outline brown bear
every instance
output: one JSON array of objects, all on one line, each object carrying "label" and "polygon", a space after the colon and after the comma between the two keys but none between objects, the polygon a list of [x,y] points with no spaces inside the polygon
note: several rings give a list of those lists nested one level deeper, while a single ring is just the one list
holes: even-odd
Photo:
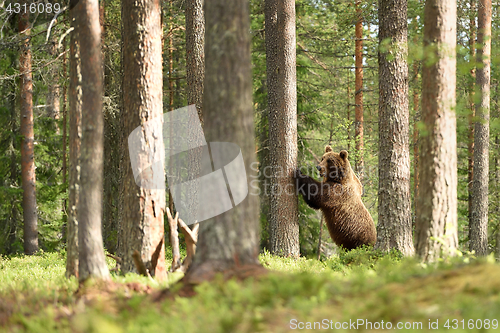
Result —
[{"label": "brown bear", "polygon": [[306,203],[313,208],[322,210],[331,238],[337,245],[349,250],[365,245],[374,245],[376,241],[376,229],[371,216],[361,199],[362,185],[352,169],[348,159],[348,152],[343,150],[339,153],[335,153],[330,146],[326,146],[324,154],[320,163],[317,168],[324,180],[319,182],[309,176],[303,175],[298,168],[295,174],[298,193],[301,193]]}]

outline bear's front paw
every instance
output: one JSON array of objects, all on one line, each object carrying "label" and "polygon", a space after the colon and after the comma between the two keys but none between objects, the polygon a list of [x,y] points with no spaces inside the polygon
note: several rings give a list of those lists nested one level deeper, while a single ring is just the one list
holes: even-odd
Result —
[{"label": "bear's front paw", "polygon": [[301,168],[297,168],[295,171],[294,176],[296,179],[299,178],[305,178],[306,176],[302,174],[301,170],[299,169]]}]

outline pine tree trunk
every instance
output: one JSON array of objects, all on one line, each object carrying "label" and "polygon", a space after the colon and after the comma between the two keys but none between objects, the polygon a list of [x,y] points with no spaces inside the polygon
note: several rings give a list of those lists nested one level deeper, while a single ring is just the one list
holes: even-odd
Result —
[{"label": "pine tree trunk", "polygon": [[205,24],[203,8],[203,0],[186,0],[186,54],[187,58],[186,62],[187,92],[187,97],[188,105],[195,104],[197,109],[200,120],[203,124],[202,110],[203,94],[203,87],[205,64],[204,46],[205,38]]},{"label": "pine tree trunk", "polygon": [[456,43],[456,2],[452,0],[428,0],[425,5],[424,42],[425,57],[423,61],[422,82],[422,119],[425,126],[426,134],[421,137],[420,183],[417,201],[416,234],[416,254],[425,261],[434,261],[443,256],[454,255],[458,247],[457,226],[457,157],[455,103],[456,69],[455,47]]},{"label": "pine tree trunk", "polygon": [[488,254],[488,237],[487,233],[488,225],[488,193],[489,171],[489,144],[490,94],[490,76],[491,66],[490,62],[491,52],[491,35],[492,13],[492,4],[491,0],[480,0],[478,14],[478,40],[477,61],[479,65],[476,72],[476,83],[480,97],[479,101],[476,104],[476,115],[477,119],[474,130],[474,166],[472,190],[471,223],[469,227],[470,249],[480,256],[484,256]]},{"label": "pine tree trunk", "polygon": [[[203,111],[202,111],[205,68],[204,44],[205,40],[205,23],[203,7],[203,0],[187,0],[186,5],[186,66],[187,88],[187,97],[188,105],[195,105],[201,125],[203,126]],[[191,175],[198,180],[200,175],[202,152],[202,147],[197,148],[189,151],[189,160],[188,169],[192,171]],[[198,190],[194,189],[197,193],[188,198],[190,210],[193,216],[197,216],[199,203],[198,196]],[[188,128],[194,131],[188,136],[193,140],[200,140],[192,126]],[[180,81],[177,81],[178,86]]]},{"label": "pine tree trunk", "polygon": [[24,222],[24,250],[26,254],[33,254],[38,251],[37,205],[36,196],[36,183],[34,157],[34,145],[33,97],[33,88],[31,68],[31,43],[29,38],[30,30],[29,14],[26,10],[19,15],[18,26],[19,32],[27,38],[21,44],[19,63],[20,77],[20,90],[21,110],[20,135],[22,136],[21,151],[21,172],[23,195],[23,202],[22,202]]},{"label": "pine tree trunk", "polygon": [[351,104],[351,97],[350,74],[350,70],[348,70],[347,75],[347,120],[348,124],[347,131],[347,143],[348,151],[350,151],[351,145],[351,108],[350,110]]},{"label": "pine tree trunk", "polygon": [[79,254],[79,279],[81,283],[90,278],[109,279],[109,271],[106,264],[101,230],[103,177],[103,125],[102,102],[102,56],[100,43],[101,33],[99,22],[99,8],[97,0],[82,0],[75,6],[80,8],[78,18],[78,24],[81,62],[82,82],[82,133],[80,156],[80,193],[78,201],[78,232]]},{"label": "pine tree trunk", "polygon": [[[17,89],[15,81],[11,81],[9,84],[4,86],[8,95],[10,95],[9,100],[9,104],[11,119],[9,147],[10,153],[10,180],[11,184],[19,184],[19,161],[17,157],[18,139],[20,128],[18,120],[20,120],[19,113],[17,106]],[[6,240],[6,253],[11,253],[15,252],[14,248],[18,239],[17,235],[18,225],[21,220],[20,215],[16,201],[18,200],[17,196],[12,196],[10,204],[12,208],[9,220],[8,218],[5,234],[2,238]],[[11,64],[16,61],[14,53],[10,58]]]},{"label": "pine tree trunk", "polygon": [[[52,64],[49,68],[49,77],[47,99],[47,113],[49,117],[56,121],[54,125],[55,125],[56,133],[59,134],[59,127],[57,122],[60,118],[60,96],[59,73],[59,69],[57,64]],[[49,54],[53,57],[57,55],[57,41],[54,39],[50,41]]]},{"label": "pine tree trunk", "polygon": [[[418,195],[420,178],[419,175],[419,168],[420,158],[419,145],[420,145],[418,124],[421,118],[420,114],[419,105],[419,95],[418,90],[416,87],[418,80],[419,66],[416,60],[414,60],[413,68],[414,74],[414,78],[415,86],[413,92],[413,102],[415,115],[413,131],[414,159],[414,199],[413,203],[414,205],[413,210],[416,217],[416,213],[417,209],[416,206]],[[415,224],[415,218],[413,221],[412,228],[414,228]]]},{"label": "pine tree trunk", "polygon": [[269,146],[269,158],[272,175],[270,179],[270,249],[272,253],[284,256],[298,257],[300,253],[298,214],[298,205],[293,174],[297,166],[297,127],[296,66],[295,0],[266,0],[265,8],[266,24],[266,50],[268,102]]},{"label": "pine tree trunk", "polygon": [[[134,3],[122,2],[123,56],[123,123],[121,199],[122,215],[119,238],[119,255],[122,259],[122,272],[137,272],[132,255],[136,249],[151,275],[161,281],[166,279],[164,232],[165,192],[164,184],[154,189],[139,187],[135,182],[127,145],[128,136],[135,128],[142,125],[147,121],[163,116],[162,83],[162,35],[160,11],[161,6],[159,0],[139,0]],[[140,156],[148,156],[150,150],[155,155],[150,157],[155,161],[163,161],[164,147],[161,126],[143,126],[143,135]],[[151,179],[165,179],[163,165],[156,162],[152,169],[147,158],[139,158],[139,167],[144,171],[147,167],[151,172]]]},{"label": "pine tree trunk", "polygon": [[[251,166],[255,159],[254,124],[252,101],[252,83],[251,79],[249,5],[248,0],[214,0],[205,2],[206,31],[205,68],[205,79],[203,101],[204,123],[207,142],[233,142],[241,148],[247,176],[252,170]],[[263,269],[258,260],[259,240],[258,197],[249,193],[245,199],[231,210],[201,223],[199,239],[195,258],[184,278],[185,282],[196,283],[213,278],[217,272],[234,273],[262,271]]]},{"label": "pine tree trunk", "polygon": [[[67,178],[67,116],[67,85],[65,82],[62,87],[62,153],[62,180],[63,186],[66,186]],[[62,208],[63,219],[62,234],[62,239],[64,243],[66,243],[67,237],[67,227],[68,213],[67,200],[68,199],[64,198]],[[66,42],[64,42],[63,45],[62,75],[62,77],[66,78],[68,74],[67,69],[67,57],[65,53],[66,51]]]},{"label": "pine tree trunk", "polygon": [[[473,179],[474,157],[474,129],[475,107],[475,85],[476,73],[475,69],[476,53],[476,4],[475,0],[471,0],[470,17],[469,53],[470,59],[470,63],[472,64],[470,82],[468,89],[469,89],[469,103],[470,113],[468,117],[468,217],[469,223],[468,227],[473,224],[472,219],[472,189]],[[470,244],[470,235],[469,237],[469,246]]]},{"label": "pine tree trunk", "polygon": [[78,245],[78,226],[77,211],[79,194],[80,174],[80,167],[79,162],[81,139],[81,115],[82,111],[81,98],[81,83],[79,78],[81,77],[81,70],[80,55],[78,37],[78,23],[76,18],[79,14],[80,5],[70,9],[69,17],[70,16],[71,25],[74,29],[71,33],[69,58],[70,66],[69,74],[70,78],[69,83],[69,169],[68,200],[67,245],[66,276],[74,276],[78,277],[78,258],[79,254]]},{"label": "pine tree trunk", "polygon": [[[117,248],[118,208],[118,197],[120,172],[119,168],[120,164],[120,143],[119,112],[111,107],[104,107],[103,111],[104,117],[104,157],[105,155],[104,164],[103,196],[103,238],[105,249],[112,254],[116,254]],[[110,68],[112,65],[106,43],[106,22],[107,12],[106,1],[101,1],[99,10],[101,31],[101,42],[103,57],[103,90],[105,99],[110,99],[109,90],[113,88],[110,83]]]},{"label": "pine tree trunk", "polygon": [[356,39],[355,44],[355,141],[356,155],[355,170],[361,182],[363,181],[364,175],[364,163],[363,159],[364,139],[364,128],[363,105],[363,57],[362,53],[363,43],[362,39],[363,37],[363,20],[360,0],[356,4],[357,21],[355,27],[355,35]]},{"label": "pine tree trunk", "polygon": [[[394,249],[401,251],[406,257],[414,254],[411,214],[410,177],[409,130],[409,110],[408,65],[406,61],[408,50],[407,39],[408,30],[407,21],[407,0],[379,0],[379,44],[382,48],[379,52],[379,91],[380,95],[379,106],[379,200],[377,234],[377,248],[387,251]],[[389,49],[382,49],[383,45]],[[386,44],[388,38],[391,42]]]}]

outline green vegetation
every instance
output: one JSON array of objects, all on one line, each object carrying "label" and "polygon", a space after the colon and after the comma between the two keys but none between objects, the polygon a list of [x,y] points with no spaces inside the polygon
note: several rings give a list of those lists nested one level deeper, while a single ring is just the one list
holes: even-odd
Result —
[{"label": "green vegetation", "polygon": [[[429,320],[434,324],[438,319],[439,331],[445,330],[446,321],[452,327],[456,318],[461,332],[462,318],[466,331],[471,318],[475,325],[485,324],[488,318],[490,327],[500,315],[500,280],[495,277],[500,275],[500,266],[491,260],[478,261],[472,257],[461,257],[432,266],[427,266],[410,259],[403,259],[396,253],[385,255],[370,249],[360,249],[334,256],[324,261],[301,258],[297,260],[274,257],[267,252],[260,255],[261,262],[271,272],[267,275],[240,281],[219,279],[194,287],[195,295],[171,281],[169,293],[164,292],[166,285],[159,286],[146,278],[131,274],[124,277],[113,275],[112,282],[105,285],[88,284],[78,290],[77,280],[64,278],[65,265],[64,254],[44,253],[34,256],[22,256],[4,257],[0,259],[0,331],[17,332],[271,332],[285,332],[298,325],[317,322],[335,326],[349,321],[364,320],[357,329],[364,331],[368,320],[372,325],[410,323],[418,331],[428,331]],[[111,260],[108,263],[111,269],[115,263]],[[422,323],[422,329],[417,329],[418,323]],[[343,331],[353,331],[352,326]]]}]

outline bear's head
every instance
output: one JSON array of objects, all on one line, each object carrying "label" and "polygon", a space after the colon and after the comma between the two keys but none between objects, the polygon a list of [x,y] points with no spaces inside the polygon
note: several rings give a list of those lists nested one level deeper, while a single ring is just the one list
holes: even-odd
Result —
[{"label": "bear's head", "polygon": [[317,168],[321,176],[324,177],[325,181],[342,182],[345,178],[349,176],[351,171],[351,167],[348,158],[348,153],[345,149],[338,153],[333,152],[332,148],[329,145],[325,147],[325,152],[320,163]]}]

